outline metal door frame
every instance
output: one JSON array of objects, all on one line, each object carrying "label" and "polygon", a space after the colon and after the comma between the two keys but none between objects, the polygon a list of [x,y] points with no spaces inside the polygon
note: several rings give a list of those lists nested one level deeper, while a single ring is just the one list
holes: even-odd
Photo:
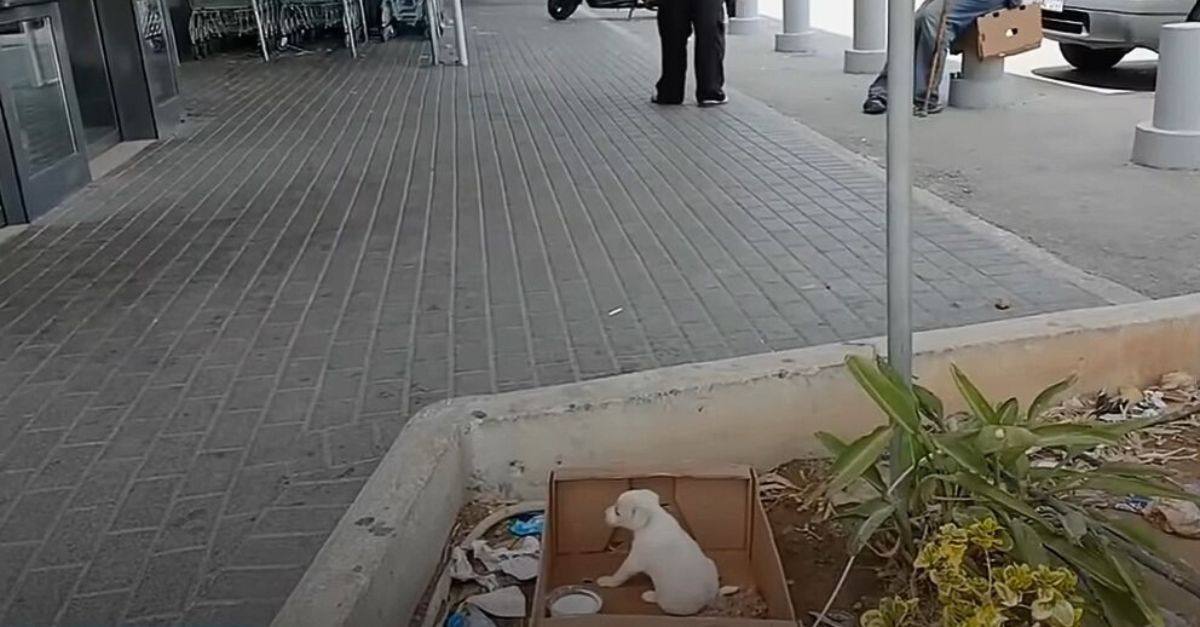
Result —
[{"label": "metal door frame", "polygon": [[143,40],[142,26],[138,19],[135,4],[136,0],[127,0],[133,20],[134,29],[137,34],[137,48],[141,62],[142,75],[147,97],[153,114],[153,123],[156,129],[155,138],[161,139],[171,134],[179,124],[183,113],[182,86],[179,74],[180,62],[169,8],[163,0],[150,0],[158,5],[163,23],[162,27],[166,50],[172,68],[171,81],[175,93],[171,98],[161,103],[155,102],[150,81],[150,73],[146,67],[147,55]]},{"label": "metal door frame", "polygon": [[37,5],[21,6],[0,10],[0,24],[4,24],[40,18],[49,20],[55,47],[55,59],[59,68],[60,84],[64,97],[75,148],[74,154],[36,175],[26,175],[31,168],[25,155],[14,147],[10,140],[7,112],[16,110],[12,94],[6,89],[0,91],[0,107],[5,113],[5,142],[13,162],[27,221],[31,221],[51,210],[70,194],[90,182],[86,142],[69,59],[66,55],[67,43],[61,28],[61,16],[56,3]]},{"label": "metal door frame", "polygon": [[[92,27],[95,31],[99,48],[99,52],[104,71],[108,100],[112,109],[114,121],[114,128],[105,134],[94,143],[89,143],[85,126],[83,141],[88,158],[92,159],[110,149],[124,140],[124,131],[118,108],[118,104],[104,31],[101,24],[99,0],[83,0],[90,8]],[[63,13],[61,7],[58,12]],[[68,62],[70,53],[68,48]],[[71,85],[75,86],[74,80]]]},{"label": "metal door frame", "polygon": [[3,111],[0,111],[0,227],[27,223],[29,219],[26,213],[21,191],[21,185],[16,168],[14,157],[9,138],[7,121],[4,116]]},{"label": "metal door frame", "polygon": [[[91,10],[92,25],[96,33],[105,74],[105,81],[108,93],[108,99],[112,109],[115,128],[104,136],[102,140],[98,140],[95,145],[97,149],[93,154],[92,145],[88,143],[86,152],[89,158],[94,158],[122,142],[124,138],[124,134],[118,109],[118,104],[110,64],[109,53],[106,46],[105,36],[100,19],[99,0],[87,0]],[[84,136],[85,144],[87,139],[85,130]],[[76,85],[73,80],[72,86]]]}]

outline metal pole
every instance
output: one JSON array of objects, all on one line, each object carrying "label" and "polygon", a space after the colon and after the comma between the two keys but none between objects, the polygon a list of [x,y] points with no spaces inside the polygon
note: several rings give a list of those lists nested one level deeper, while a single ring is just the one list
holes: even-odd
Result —
[{"label": "metal pole", "polygon": [[463,10],[463,4],[462,0],[453,0],[455,13],[455,28],[458,60],[459,66],[468,66],[467,48],[465,32],[465,16]]},{"label": "metal pole", "polygon": [[251,0],[252,7],[257,25],[257,29],[259,37],[261,50],[265,62],[270,62],[270,57],[268,49],[261,11],[259,4],[260,0]]},{"label": "metal pole", "polygon": [[346,38],[353,58],[357,58],[356,28],[353,22],[353,17],[351,11],[350,0],[343,0],[343,26]]},{"label": "metal pole", "polygon": [[362,29],[364,37],[364,43],[369,42],[369,33],[368,26],[365,15],[365,8],[363,0],[358,0],[360,18],[362,25]]},{"label": "metal pole", "polygon": [[441,63],[441,31],[440,5],[438,5],[437,0],[424,0],[431,46],[432,61],[435,66]]},{"label": "metal pole", "polygon": [[[888,0],[888,44],[887,48],[888,92],[886,165],[887,169],[887,338],[889,362],[906,383],[912,384],[911,278],[911,230],[910,209],[912,193],[910,136],[914,97],[914,61],[913,0]],[[904,471],[899,462],[903,457],[901,434],[897,433],[890,445],[891,483],[898,484]],[[905,498],[903,487],[897,486],[900,498]]]},{"label": "metal pole", "polygon": [[910,143],[912,114],[914,98],[914,70],[913,8],[911,0],[888,0],[888,93],[886,166],[887,170],[887,259],[888,313],[887,317],[888,359],[906,380],[911,380],[912,360],[911,299],[911,148]]}]

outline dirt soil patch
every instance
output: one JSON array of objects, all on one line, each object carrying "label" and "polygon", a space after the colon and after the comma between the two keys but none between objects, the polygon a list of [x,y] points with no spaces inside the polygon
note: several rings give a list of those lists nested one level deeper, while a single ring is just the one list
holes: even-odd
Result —
[{"label": "dirt soil patch", "polygon": [[[824,607],[842,575],[849,558],[845,531],[837,522],[829,520],[821,510],[821,491],[828,462],[819,460],[807,461],[797,460],[780,467],[774,472],[797,487],[798,491],[775,498],[764,495],[768,514],[797,616],[806,624],[812,623],[812,612],[819,613]],[[863,555],[855,562],[831,608],[857,614],[861,609],[873,607],[894,586],[894,578],[888,573],[885,561],[872,555]]]}]

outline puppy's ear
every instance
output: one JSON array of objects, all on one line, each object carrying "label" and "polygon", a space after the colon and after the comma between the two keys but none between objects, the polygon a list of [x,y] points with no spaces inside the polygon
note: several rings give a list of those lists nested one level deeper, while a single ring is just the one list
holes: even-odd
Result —
[{"label": "puppy's ear", "polygon": [[642,506],[634,503],[630,508],[630,519],[633,529],[641,529],[649,524],[651,516],[649,510]]}]

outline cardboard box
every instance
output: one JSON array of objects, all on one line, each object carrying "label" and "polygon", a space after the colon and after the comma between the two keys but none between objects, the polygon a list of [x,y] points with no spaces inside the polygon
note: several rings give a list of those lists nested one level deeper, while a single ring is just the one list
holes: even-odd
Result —
[{"label": "cardboard box", "polygon": [[1012,56],[1020,53],[1039,48],[1043,39],[1042,20],[1042,11],[1040,5],[1031,4],[1008,9],[991,12],[978,18],[973,31],[976,41],[978,57],[982,59]]},{"label": "cardboard box", "polygon": [[[796,619],[772,533],[760,501],[755,475],[748,466],[704,466],[663,471],[619,469],[559,469],[551,474],[540,577],[534,594],[533,627],[596,627],[610,625],[632,627],[720,626],[725,627],[795,627]],[[616,589],[593,588],[604,599],[600,615],[554,619],[547,614],[546,595],[559,586],[589,584],[601,576],[613,574],[624,559],[631,540],[629,531],[610,528],[605,522],[604,512],[624,490],[644,488],[656,491],[667,508],[717,565],[722,585],[738,585],[744,590],[753,587],[767,603],[767,618],[675,617],[663,615],[657,606],[641,601],[641,594],[652,587],[649,579],[642,574]]]}]

